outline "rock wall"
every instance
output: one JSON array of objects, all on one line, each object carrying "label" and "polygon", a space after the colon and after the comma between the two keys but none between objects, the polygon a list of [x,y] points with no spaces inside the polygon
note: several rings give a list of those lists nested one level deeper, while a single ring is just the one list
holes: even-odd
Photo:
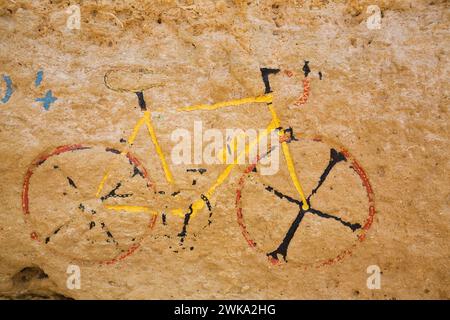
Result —
[{"label": "rock wall", "polygon": [[[448,129],[448,89],[449,7],[447,1],[302,1],[206,1],[189,0],[167,1],[42,1],[0,0],[0,97],[1,178],[0,243],[0,298],[150,299],[205,298],[299,299],[304,298],[449,299],[448,265],[449,257]],[[267,101],[210,110],[178,111],[182,107],[264,95],[260,67],[281,69],[269,77],[275,109],[280,121],[279,138],[289,149],[307,201],[303,201],[291,177],[281,146],[272,143],[280,161],[276,175],[260,175],[265,165],[238,164],[213,194],[207,192],[227,166],[223,164],[174,164],[173,151],[179,142],[171,136],[180,128],[192,133],[199,124],[203,133],[212,128],[264,129],[272,118]],[[381,288],[370,289],[366,281],[380,270]],[[171,184],[160,158],[162,153],[175,182]],[[161,154],[150,136],[154,131]]]}]

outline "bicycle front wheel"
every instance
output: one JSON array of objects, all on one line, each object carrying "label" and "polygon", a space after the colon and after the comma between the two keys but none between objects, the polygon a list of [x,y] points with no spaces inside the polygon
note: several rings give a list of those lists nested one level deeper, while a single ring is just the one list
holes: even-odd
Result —
[{"label": "bicycle front wheel", "polygon": [[282,159],[283,155],[279,152],[280,166],[275,175],[259,175],[262,164],[260,160],[247,168],[239,179],[236,195],[237,220],[246,243],[252,248],[265,255],[274,264],[286,262],[298,264],[304,267],[321,266],[332,264],[351,254],[357,244],[364,240],[374,218],[375,213],[374,194],[367,175],[357,160],[343,147],[317,136],[312,138],[302,138],[289,144],[297,175],[305,191],[309,209],[302,209],[302,203]]}]

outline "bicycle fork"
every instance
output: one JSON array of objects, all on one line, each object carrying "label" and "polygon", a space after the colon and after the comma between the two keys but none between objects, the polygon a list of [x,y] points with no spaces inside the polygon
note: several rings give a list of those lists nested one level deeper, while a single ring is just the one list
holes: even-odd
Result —
[{"label": "bicycle fork", "polygon": [[[302,210],[309,210],[309,205],[306,198],[302,187],[300,183],[297,175],[295,169],[292,157],[286,140],[281,143],[282,149],[286,162],[290,177],[302,202]],[[275,69],[261,68],[261,72],[262,76],[265,86],[265,94],[268,94],[272,92],[269,81],[269,75],[278,73],[281,70]],[[272,121],[270,127],[276,128],[280,127],[280,121],[273,105],[272,100],[268,102],[267,101],[267,105],[272,117]]]},{"label": "bicycle fork", "polygon": [[[306,212],[309,208],[309,204],[305,196],[304,192],[297,175],[287,141],[282,141],[281,144],[283,154],[285,158],[290,177],[301,200],[301,206],[300,211],[291,225],[280,245],[273,251],[266,254],[271,260],[274,263],[278,262],[278,254],[280,254],[286,262],[286,260],[288,247]],[[265,94],[272,92],[270,86],[268,75],[278,73],[280,69],[270,69],[262,68],[261,71],[265,87]],[[279,118],[273,105],[272,101],[268,101],[267,105],[272,117],[271,127],[277,128],[281,126]]]}]

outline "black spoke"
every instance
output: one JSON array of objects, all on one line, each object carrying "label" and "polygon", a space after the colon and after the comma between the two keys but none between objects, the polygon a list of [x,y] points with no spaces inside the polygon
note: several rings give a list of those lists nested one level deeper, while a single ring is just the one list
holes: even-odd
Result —
[{"label": "black spoke", "polygon": [[276,250],[272,251],[266,255],[269,256],[276,260],[278,260],[278,255],[281,255],[286,262],[287,260],[287,252],[289,245],[305,214],[305,212],[301,208],[295,220],[292,223],[281,243]]},{"label": "black spoke", "polygon": [[314,195],[325,181],[331,171],[335,165],[341,161],[345,161],[347,160],[342,152],[338,152],[333,147],[330,151],[330,159],[328,164],[321,176],[319,180],[318,185],[313,189],[311,193],[308,197],[308,201],[310,199],[312,195]]},{"label": "black spoke", "polygon": [[286,195],[270,186],[268,186],[264,185],[265,190],[270,192],[274,194],[276,196],[281,199],[284,199],[292,203],[294,203],[298,205],[298,206],[302,206],[302,202],[290,196]]},{"label": "black spoke", "polygon": [[[112,241],[117,247],[119,243],[116,240],[104,221],[103,220],[99,220],[95,216],[97,212],[95,210],[91,209],[89,210],[84,204],[80,203],[78,207],[83,213],[90,213],[91,215],[89,216],[90,220],[88,220],[87,227],[87,231],[89,231],[97,229],[96,227],[100,226],[102,230],[102,233],[107,236],[106,240],[108,243]],[[120,182],[119,185],[113,190],[117,190],[118,187],[120,187]]]},{"label": "black spoke", "polygon": [[339,222],[343,225],[351,229],[353,232],[361,228],[361,225],[358,223],[351,223],[342,219],[339,217],[329,214],[328,214],[312,208],[311,208],[307,211],[318,216],[323,217],[321,218],[333,219]]},{"label": "black spoke", "polygon": [[59,175],[65,179],[70,187],[69,190],[65,190],[63,193],[64,196],[68,196],[66,195],[70,192],[71,195],[73,193],[78,194],[83,192],[78,188],[78,186],[75,182],[75,180],[71,177],[69,177],[59,165],[53,165],[53,169],[57,171]]},{"label": "black spoke", "polygon": [[67,178],[68,182],[70,186],[76,189],[77,189],[77,185],[75,183],[72,178],[68,177]]},{"label": "black spoke", "polygon": [[111,232],[110,231],[104,222],[102,222],[104,221],[100,222],[101,227],[105,234],[108,238],[105,240],[108,242],[110,242],[110,239],[117,247],[118,243]]},{"label": "black spoke", "polygon": [[45,238],[45,242],[46,244],[51,240],[51,236],[52,238],[54,234],[55,236],[62,228],[67,226],[73,221],[74,217],[71,217],[62,224],[60,225],[56,228],[46,237]]},{"label": "black spoke", "polygon": [[271,257],[276,260],[278,260],[278,255],[281,255],[286,262],[287,260],[287,254],[288,248],[292,239],[300,224],[306,212],[302,208],[302,201],[298,200],[279,191],[270,186],[264,185],[265,189],[273,194],[279,198],[295,204],[299,206],[299,210],[300,210],[298,214],[290,226],[286,234],[277,249],[267,254],[267,256]]}]

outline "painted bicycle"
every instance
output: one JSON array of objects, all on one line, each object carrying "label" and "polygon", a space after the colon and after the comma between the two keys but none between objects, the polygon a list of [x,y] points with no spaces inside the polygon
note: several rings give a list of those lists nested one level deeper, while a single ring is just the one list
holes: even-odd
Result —
[{"label": "painted bicycle", "polygon": [[[225,109],[251,105],[263,105],[271,119],[263,133],[240,152],[232,163],[223,164],[224,168],[208,188],[197,193],[196,198],[189,195],[186,207],[174,206],[185,191],[179,185],[158,138],[152,118],[152,112],[144,97],[144,90],[161,85],[155,81],[146,87],[124,89],[111,84],[114,68],[105,74],[105,85],[110,89],[121,92],[131,92],[136,95],[142,115],[134,127],[123,151],[113,147],[100,147],[79,143],[61,146],[41,154],[29,166],[23,182],[22,206],[25,219],[31,228],[31,237],[52,252],[80,262],[110,264],[124,259],[134,253],[149,235],[158,234],[157,225],[166,226],[169,219],[179,221],[175,235],[179,248],[187,249],[186,239],[212,223],[213,203],[212,199],[237,166],[241,169],[233,201],[238,226],[247,245],[266,256],[275,265],[289,260],[304,266],[319,266],[333,263],[350,254],[354,246],[365,238],[375,215],[374,196],[368,177],[359,163],[345,148],[320,136],[295,136],[292,128],[283,126],[275,108],[270,78],[282,74],[279,69],[260,68],[265,94],[210,104],[181,107],[178,112]],[[146,129],[155,151],[159,163],[151,162],[151,170],[131,151],[141,128]],[[262,136],[277,133],[279,144],[270,148],[243,168],[238,160],[249,155]],[[259,175],[261,160],[270,155],[274,148],[279,148],[284,160],[279,172],[273,176]],[[309,66],[305,64],[303,72],[295,75],[291,72],[284,73],[289,77],[302,77],[303,92],[294,105],[301,106],[307,102],[310,92]],[[151,177],[158,169],[166,179],[163,191]],[[207,222],[195,232],[190,229],[195,217],[203,215]],[[206,169],[194,168],[189,171],[203,174]],[[143,74],[147,69],[138,69]],[[234,145],[231,141],[226,148]]]}]

